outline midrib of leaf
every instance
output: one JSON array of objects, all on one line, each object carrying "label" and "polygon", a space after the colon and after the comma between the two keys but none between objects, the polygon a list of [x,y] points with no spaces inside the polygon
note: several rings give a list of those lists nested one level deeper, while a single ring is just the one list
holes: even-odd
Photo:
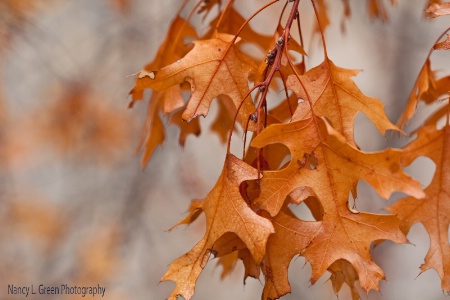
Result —
[{"label": "midrib of leaf", "polygon": [[[436,164],[439,168],[439,177],[438,192],[436,196],[436,213],[437,227],[439,240],[439,244],[441,249],[441,253],[443,253],[442,248],[449,247],[448,240],[448,232],[441,232],[441,219],[439,214],[441,211],[440,207],[441,203],[441,196],[440,196],[443,191],[442,187],[444,182],[443,177],[444,176],[443,167],[450,164],[446,164],[448,157],[448,153],[450,153],[450,143],[448,137],[450,133],[450,127],[448,121],[443,129],[443,137],[444,143],[441,155],[441,164]],[[448,224],[443,223],[446,225],[446,230],[448,231]],[[442,256],[442,260],[444,260],[444,256]],[[443,272],[445,272],[443,265]],[[445,193],[449,196],[446,191]]]},{"label": "midrib of leaf", "polygon": [[[326,87],[331,81],[331,86],[333,94],[334,101],[336,105],[338,108],[338,116],[340,124],[340,128],[344,131],[343,118],[341,110],[341,106],[339,104],[339,97],[337,96],[337,92],[335,88],[336,83],[334,82],[333,77],[332,67],[328,58],[327,56],[325,60],[326,62],[327,68],[329,75],[329,79],[327,80]],[[342,132],[343,135],[345,133],[343,132]]]}]

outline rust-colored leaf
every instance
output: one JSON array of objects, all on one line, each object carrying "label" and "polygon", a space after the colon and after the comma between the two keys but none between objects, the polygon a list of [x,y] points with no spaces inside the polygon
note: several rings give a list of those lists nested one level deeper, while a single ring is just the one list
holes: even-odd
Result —
[{"label": "rust-colored leaf", "polygon": [[314,237],[322,230],[320,222],[308,222],[297,219],[288,208],[284,208],[278,215],[271,220],[276,233],[271,235],[268,240],[266,254],[263,262],[262,269],[265,276],[265,284],[262,299],[276,299],[290,292],[291,291],[288,279],[288,267],[293,257],[300,254],[309,244]]},{"label": "rust-colored leaf", "polygon": [[287,87],[295,92],[295,93],[300,100],[292,120],[298,120],[311,117],[308,99],[313,103],[314,113],[321,117],[325,117],[338,132],[342,134],[351,145],[355,145],[354,136],[354,117],[359,112],[363,112],[374,124],[381,133],[385,134],[387,130],[399,130],[387,118],[384,112],[384,106],[378,99],[366,96],[358,88],[351,78],[356,75],[359,71],[343,69],[334,65],[332,61],[327,58],[322,64],[310,70],[300,77],[305,87],[300,84],[299,79],[293,75],[289,76],[287,83]]},{"label": "rust-colored leaf", "polygon": [[432,268],[436,270],[441,278],[442,282],[442,289],[447,292],[450,291],[450,249],[448,237],[448,233],[450,222],[450,174],[448,166],[450,165],[450,127],[448,122],[443,129],[437,130],[434,124],[425,126],[419,131],[417,139],[404,148],[403,164],[408,165],[416,158],[422,155],[428,157],[433,160],[436,165],[436,171],[430,185],[425,190],[426,196],[423,200],[415,197],[408,197],[400,200],[396,203],[387,209],[396,214],[402,219],[401,228],[404,233],[408,233],[412,225],[418,222],[422,222],[430,237],[430,247],[425,258],[425,263],[420,266],[422,272]]},{"label": "rust-colored leaf", "polygon": [[151,100],[147,109],[147,115],[146,120],[144,126],[142,130],[141,137],[137,148],[137,152],[143,152],[141,160],[141,166],[144,167],[148,162],[155,149],[164,142],[165,138],[165,132],[164,125],[159,114],[159,105],[160,103],[158,98]]},{"label": "rust-colored leaf", "polygon": [[434,50],[449,50],[450,48],[450,35],[447,34],[447,36],[445,40],[441,42],[436,43],[433,47]]},{"label": "rust-colored leaf", "polygon": [[169,121],[172,125],[173,124],[177,125],[180,129],[179,144],[182,146],[186,145],[185,144],[186,138],[191,134],[195,135],[196,136],[200,135],[201,130],[200,127],[199,121],[198,119],[194,119],[193,121],[189,123],[183,120],[182,119],[182,110],[179,110],[171,115]]},{"label": "rust-colored leaf", "polygon": [[[151,88],[155,90],[163,90],[186,81],[190,83],[192,95],[183,114],[183,119],[189,122],[194,118],[200,115],[206,116],[210,105],[213,99],[220,95],[226,95],[231,98],[236,110],[240,107],[239,114],[241,122],[246,122],[248,117],[254,110],[250,97],[244,98],[249,91],[248,84],[249,77],[255,68],[253,61],[243,54],[237,49],[233,40],[233,36],[222,34],[216,39],[196,41],[193,50],[184,57],[176,62],[159,70],[153,79],[148,76],[138,76],[136,85],[146,88]],[[152,70],[144,70],[143,72],[148,72]],[[243,105],[240,104],[244,101]]]},{"label": "rust-colored leaf", "polygon": [[350,211],[347,204],[349,195],[357,181],[361,179],[369,183],[384,199],[396,190],[420,197],[424,196],[419,183],[413,180],[402,171],[400,163],[402,151],[390,149],[374,153],[365,153],[352,147],[330,126],[320,119],[312,118],[291,123],[268,126],[251,144],[256,147],[263,147],[269,144],[282,143],[291,150],[291,163],[286,167],[277,171],[265,171],[261,183],[261,196],[254,202],[273,216],[277,215],[289,194],[299,187],[310,187],[323,207],[324,214],[321,223],[321,232],[313,238],[311,242],[301,254],[312,264],[312,275],[311,282],[313,283],[337,260],[344,259],[351,263],[358,274],[363,290],[378,289],[378,281],[385,278],[383,272],[371,259],[369,251],[370,244],[374,241],[382,239],[389,239],[399,243],[407,241],[399,229],[400,218],[390,215],[380,215]]},{"label": "rust-colored leaf", "polygon": [[[133,107],[136,101],[142,100],[144,94],[144,90],[148,87],[144,84],[145,78],[150,79],[155,78],[157,70],[176,61],[182,57],[190,50],[190,46],[185,43],[185,39],[196,38],[197,34],[194,28],[185,20],[178,16],[172,22],[165,40],[160,47],[156,55],[154,60],[146,65],[143,70],[139,72],[135,86],[130,92],[132,99],[128,107]],[[138,152],[144,152],[141,161],[141,165],[145,167],[156,147],[164,142],[165,139],[164,126],[158,112],[170,113],[179,108],[184,106],[184,101],[181,95],[181,90],[182,84],[171,85],[171,86],[164,90],[158,91],[153,90],[147,109],[147,116],[137,148]]]},{"label": "rust-colored leaf", "polygon": [[268,237],[273,231],[273,227],[270,221],[257,215],[246,203],[242,197],[239,190],[239,185],[243,181],[257,178],[257,170],[230,154],[226,158],[224,169],[212,191],[207,196],[202,205],[202,210],[205,212],[207,225],[206,232],[203,238],[194,248],[184,255],[177,259],[170,265],[169,269],[163,277],[161,281],[171,280],[176,282],[176,286],[168,300],[173,300],[177,299],[177,295],[181,295],[187,300],[191,299],[197,279],[213,252],[213,246],[216,241],[226,233],[231,232],[236,234],[248,248],[255,262],[260,262],[265,252],[265,248]]},{"label": "rust-colored leaf", "polygon": [[358,275],[352,265],[348,261],[344,260],[338,260],[331,265],[328,269],[331,273],[330,279],[332,283],[333,289],[336,294],[340,291],[344,283],[350,287],[352,298],[354,300],[359,300],[360,296],[358,291],[354,283],[359,279]]},{"label": "rust-colored leaf", "polygon": [[218,97],[218,112],[213,122],[210,127],[213,132],[217,133],[222,143],[226,143],[230,132],[230,129],[233,125],[233,117],[236,113],[236,109],[235,109],[233,104],[228,97],[222,95]]},{"label": "rust-colored leaf", "polygon": [[431,68],[431,63],[428,58],[421,70],[412,90],[405,108],[398,121],[397,124],[401,129],[414,115],[419,101],[423,101],[427,104],[434,103],[443,95],[447,94],[450,90],[449,86],[450,80],[450,76],[445,76],[436,80],[436,74]]},{"label": "rust-colored leaf", "polygon": [[436,18],[437,17],[448,15],[450,14],[450,2],[446,2],[441,4],[439,3],[433,3],[426,9],[426,13],[428,17]]},{"label": "rust-colored leaf", "polygon": [[192,200],[188,209],[188,215],[173,226],[168,230],[171,231],[176,227],[180,225],[189,225],[195,221],[200,215],[202,211],[203,200]]}]

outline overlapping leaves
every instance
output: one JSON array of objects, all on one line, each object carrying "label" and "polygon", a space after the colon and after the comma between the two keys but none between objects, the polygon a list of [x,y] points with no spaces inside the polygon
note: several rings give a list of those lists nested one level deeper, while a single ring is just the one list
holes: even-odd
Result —
[{"label": "overlapping leaves", "polygon": [[[353,135],[355,114],[362,112],[370,119],[381,133],[400,129],[389,121],[379,100],[363,94],[351,78],[359,72],[338,67],[326,56],[323,63],[305,72],[303,46],[288,34],[296,14],[291,13],[286,26],[278,24],[273,37],[257,33],[248,25],[241,27],[246,21],[230,3],[222,9],[221,1],[210,1],[200,6],[199,12],[209,16],[213,7],[219,7],[220,14],[212,20],[204,35],[199,40],[195,30],[184,20],[177,18],[170,32],[176,43],[172,45],[166,41],[160,51],[161,56],[138,73],[136,86],[132,91],[134,101],[139,100],[147,88],[153,90],[142,146],[145,150],[143,161],[144,165],[156,147],[164,141],[164,127],[159,113],[170,114],[170,122],[181,127],[180,144],[184,144],[188,135],[201,133],[197,116],[206,116],[214,99],[220,99],[219,113],[212,127],[225,143],[236,119],[247,131],[254,131],[253,139],[243,161],[227,152],[223,170],[215,186],[205,199],[192,202],[188,216],[177,224],[190,224],[203,212],[206,216],[206,229],[204,237],[193,249],[173,262],[162,279],[175,281],[176,286],[169,299],[175,299],[179,294],[188,300],[192,297],[198,277],[213,253],[227,274],[239,259],[245,264],[245,276],[259,277],[261,271],[266,279],[262,299],[276,299],[290,292],[288,269],[293,256],[303,255],[312,267],[311,283],[317,281],[326,271],[330,271],[333,288],[337,294],[344,283],[350,287],[353,299],[359,298],[356,282],[366,291],[379,289],[379,281],[385,278],[383,271],[371,258],[370,247],[374,241],[389,240],[399,243],[407,242],[405,235],[413,223],[422,222],[430,233],[432,244],[422,269],[435,268],[441,276],[443,288],[449,291],[450,253],[447,237],[449,222],[447,215],[449,177],[443,166],[439,168],[431,185],[423,192],[419,183],[404,173],[403,168],[420,155],[426,155],[442,166],[448,163],[448,124],[440,132],[431,125],[448,113],[448,105],[429,118],[426,127],[420,131],[418,139],[403,150],[393,149],[370,153],[359,150]],[[428,59],[411,94],[404,114],[398,123],[401,128],[413,115],[419,101],[431,103],[448,92],[448,76],[437,80]],[[356,187],[360,179],[369,183],[381,197],[386,199],[396,190],[410,195],[389,209],[397,215],[365,213],[349,207],[349,194],[356,198]],[[295,92],[273,111],[266,111],[267,89],[277,87],[266,78],[278,73],[285,89]],[[267,51],[266,59],[258,64],[254,56],[241,53],[241,39]],[[288,205],[303,203],[307,205],[316,221],[305,221],[296,217]],[[368,8],[370,16],[385,20],[389,17],[382,1],[370,0]],[[318,20],[327,25],[326,1],[318,1]],[[287,51],[295,51],[303,57],[301,63],[294,64]],[[448,49],[448,39],[435,45],[435,49]],[[190,87],[190,97],[185,101],[180,92]],[[192,48],[183,42],[189,37],[196,38]],[[445,14],[445,5],[432,12],[437,15]],[[349,2],[344,0],[345,16],[350,14]],[[250,84],[259,87],[250,97]],[[171,50],[176,55],[166,57],[166,50]],[[298,9],[298,1],[293,1],[293,9]]]}]

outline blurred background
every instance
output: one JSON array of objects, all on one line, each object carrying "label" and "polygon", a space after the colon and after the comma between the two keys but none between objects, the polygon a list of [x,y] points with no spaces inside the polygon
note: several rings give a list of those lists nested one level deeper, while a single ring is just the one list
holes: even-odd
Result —
[{"label": "blurred background", "polygon": [[[145,119],[147,101],[137,103],[133,109],[128,109],[128,93],[134,83],[134,74],[153,59],[181,2],[174,0],[159,1],[153,0],[0,0],[0,299],[22,299],[7,295],[7,284],[58,286],[62,284],[87,286],[99,284],[106,287],[105,299],[165,299],[174,287],[171,282],[158,283],[171,261],[190,250],[203,235],[204,217],[187,228],[180,227],[169,233],[168,229],[184,216],[191,199],[203,198],[213,186],[221,170],[226,150],[219,137],[208,130],[218,109],[214,102],[207,118],[199,120],[204,131],[200,137],[188,136],[184,148],[178,145],[179,130],[165,122],[166,140],[163,146],[156,149],[149,164],[143,170],[135,151]],[[450,19],[425,20],[423,12],[426,4],[424,0],[399,0],[395,7],[385,0],[386,21],[368,16],[366,1],[350,0],[351,16],[345,19],[342,1],[328,1],[331,25],[326,34],[329,56],[340,67],[364,70],[354,79],[364,93],[382,100],[389,118],[395,123],[401,112],[416,78],[434,41],[447,27]],[[429,245],[428,236],[422,225],[416,224],[408,237],[413,245],[396,245],[387,241],[373,250],[374,259],[385,271],[388,280],[381,283],[381,293],[362,294],[362,299],[444,299],[437,273],[431,270],[417,276]],[[238,264],[232,275],[221,280],[221,270],[212,260],[201,274],[194,299],[259,299],[263,283],[250,278],[242,285],[243,267]],[[290,266],[290,277],[293,293],[282,299],[336,299],[326,273],[313,287],[309,285],[310,267],[302,258],[296,258]],[[355,133],[357,142],[363,150],[372,151],[406,144],[409,138],[396,136],[382,137],[364,115],[358,115]],[[308,68],[318,65],[323,59],[318,36],[311,38],[313,16],[308,1],[303,1],[307,51],[309,55]],[[361,181],[358,187],[361,200],[359,210],[384,213],[383,208],[403,195],[397,194],[387,201],[381,200],[368,185]],[[428,158],[415,161],[407,171],[426,185],[430,183],[435,167]],[[283,2],[268,9],[262,23],[252,22],[254,29],[261,32],[275,27]],[[235,1],[242,14],[247,17],[262,5],[263,1]],[[448,55],[437,53],[433,58],[432,69],[448,72]],[[421,106],[418,115],[406,130],[410,131],[425,118],[430,108]],[[81,299],[81,296],[45,295],[34,299]],[[345,286],[337,298],[350,299],[349,289]],[[181,15],[188,15],[190,5]]]}]

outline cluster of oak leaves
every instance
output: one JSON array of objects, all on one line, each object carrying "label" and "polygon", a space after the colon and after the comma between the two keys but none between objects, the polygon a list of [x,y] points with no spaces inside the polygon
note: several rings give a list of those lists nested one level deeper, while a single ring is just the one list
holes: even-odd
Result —
[{"label": "cluster of oak leaves", "polygon": [[[155,59],[137,74],[136,84],[131,92],[134,102],[142,99],[145,89],[153,89],[148,107],[148,113],[140,144],[145,165],[158,145],[162,144],[165,138],[161,115],[168,116],[169,122],[180,127],[180,141],[182,145],[189,134],[200,135],[199,115],[206,116],[213,98],[219,100],[219,114],[212,127],[226,142],[236,122],[240,124],[251,141],[242,160],[229,152],[229,146],[221,174],[212,190],[205,199],[192,201],[188,216],[177,224],[190,224],[203,212],[206,216],[206,230],[203,238],[195,247],[172,263],[161,281],[173,280],[176,286],[169,299],[176,299],[178,294],[189,300],[192,296],[198,276],[212,255],[226,266],[240,259],[245,267],[245,275],[257,278],[263,273],[265,282],[262,299],[276,299],[290,292],[287,267],[294,256],[302,255],[312,267],[311,283],[315,282],[326,271],[330,271],[333,290],[337,293],[345,282],[351,289],[353,299],[360,298],[354,284],[358,279],[363,290],[378,290],[385,273],[371,259],[370,244],[387,239],[399,243],[407,242],[406,235],[414,223],[421,222],[430,234],[431,244],[421,270],[435,269],[441,278],[443,290],[450,291],[450,249],[448,239],[450,216],[450,170],[450,134],[448,97],[450,77],[436,78],[428,57],[419,75],[401,119],[394,125],[385,116],[383,104],[377,99],[365,96],[351,79],[359,72],[338,67],[327,57],[325,44],[324,62],[308,70],[304,68],[305,53],[299,40],[290,34],[291,26],[300,26],[299,0],[286,2],[284,11],[286,23],[279,23],[273,35],[267,36],[255,32],[235,8],[232,1],[199,1],[187,18],[175,17]],[[432,103],[443,99],[448,102],[425,121],[414,141],[402,149],[388,149],[373,153],[360,151],[354,141],[354,117],[359,112],[363,112],[383,135],[388,130],[399,131],[413,115],[418,101]],[[387,208],[392,214],[376,214],[359,212],[348,205],[349,193],[356,199],[357,180],[365,180],[386,200],[395,190],[410,195]],[[423,191],[419,183],[401,170],[419,156],[427,156],[435,162],[436,170],[432,183]],[[274,109],[267,110],[267,91],[271,88],[293,92]],[[200,35],[190,22],[193,16],[206,16],[217,11],[205,34]],[[316,221],[299,220],[287,204],[307,204]],[[430,0],[427,12],[432,17],[450,14],[450,4]],[[320,25],[318,29],[322,34],[327,22],[325,1],[314,1],[314,8]],[[265,51],[267,57],[262,61],[240,51],[241,44],[250,43]],[[381,1],[369,1],[369,11],[375,16],[385,14]],[[449,37],[435,44],[434,49],[450,49]],[[442,129],[437,130],[437,122],[445,117],[446,121]],[[303,59],[294,62],[291,52],[297,52]],[[190,90],[190,99],[185,101],[182,94]],[[348,1],[343,1],[344,7],[349,11]],[[282,163],[290,153],[290,162]]]}]

